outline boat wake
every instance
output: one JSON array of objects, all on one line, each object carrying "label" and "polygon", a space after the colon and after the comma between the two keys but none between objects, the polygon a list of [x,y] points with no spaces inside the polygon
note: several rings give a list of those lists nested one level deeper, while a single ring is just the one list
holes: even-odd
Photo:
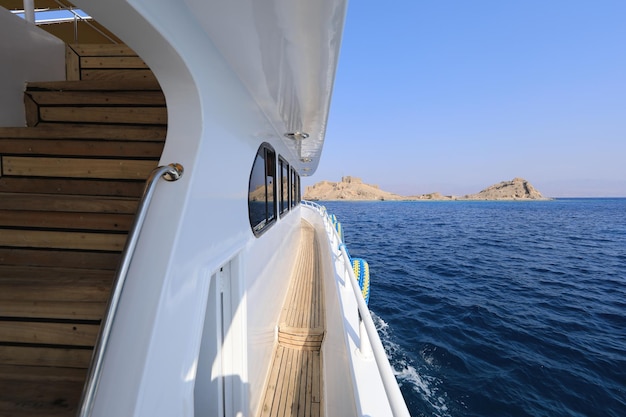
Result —
[{"label": "boat wake", "polygon": [[[422,351],[420,354],[424,363],[423,365],[416,365],[406,352],[399,344],[394,341],[392,331],[387,323],[373,312],[371,312],[372,317],[393,369],[395,375],[401,388],[406,386],[412,389],[429,407],[423,414],[441,417],[451,417],[450,411],[448,405],[448,398],[446,393],[440,387],[442,382],[437,378],[428,374],[428,368],[432,366],[432,359]],[[411,399],[406,399],[408,403]]]}]

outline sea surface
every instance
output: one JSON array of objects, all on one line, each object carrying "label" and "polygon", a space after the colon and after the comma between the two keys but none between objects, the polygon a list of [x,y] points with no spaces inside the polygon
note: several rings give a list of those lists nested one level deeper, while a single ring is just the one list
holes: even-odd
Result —
[{"label": "sea surface", "polygon": [[626,199],[558,199],[553,201],[527,202],[321,202],[342,224],[350,256],[366,258],[370,266],[371,292],[369,305],[412,416],[587,416],[626,417]]}]

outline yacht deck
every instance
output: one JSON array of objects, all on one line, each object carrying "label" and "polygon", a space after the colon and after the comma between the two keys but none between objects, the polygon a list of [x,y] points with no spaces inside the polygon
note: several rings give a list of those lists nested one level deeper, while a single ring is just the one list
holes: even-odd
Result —
[{"label": "yacht deck", "polygon": [[278,343],[271,366],[270,374],[262,401],[260,417],[305,416],[318,417],[322,415],[322,399],[323,385],[321,348],[325,331],[325,323],[323,289],[318,243],[313,226],[303,220],[301,240],[298,257],[293,271],[292,280],[281,315],[278,336]]}]

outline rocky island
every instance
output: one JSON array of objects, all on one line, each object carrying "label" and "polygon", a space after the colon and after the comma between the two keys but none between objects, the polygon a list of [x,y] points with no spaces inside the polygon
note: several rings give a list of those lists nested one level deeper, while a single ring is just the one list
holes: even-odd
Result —
[{"label": "rocky island", "polygon": [[360,178],[349,176],[345,176],[340,182],[322,181],[305,188],[304,199],[309,200],[334,201],[407,201],[430,200],[435,201],[460,200],[548,200],[526,180],[522,178],[515,178],[510,181],[504,181],[493,185],[477,193],[463,196],[445,196],[437,192],[413,196],[403,196],[382,190],[376,185],[364,184]]}]

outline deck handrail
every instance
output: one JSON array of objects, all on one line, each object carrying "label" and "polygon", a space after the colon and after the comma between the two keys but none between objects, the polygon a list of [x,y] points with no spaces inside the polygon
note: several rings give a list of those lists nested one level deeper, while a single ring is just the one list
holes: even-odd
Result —
[{"label": "deck handrail", "polygon": [[[394,417],[411,417],[390,364],[383,345],[371,316],[370,311],[366,304],[357,280],[352,269],[349,255],[348,254],[345,245],[339,245],[339,249],[342,256],[348,278],[351,284],[357,302],[360,321],[360,327],[364,327],[366,335],[378,369]],[[303,200],[302,204],[316,210],[322,217],[324,221],[327,233],[333,233],[337,241],[341,241],[335,228],[330,225],[331,221],[324,207],[314,202]],[[363,338],[362,332],[358,337]],[[363,340],[361,340],[361,346],[363,346]],[[365,356],[370,352],[364,352]]]},{"label": "deck handrail", "polygon": [[101,324],[100,332],[96,342],[81,399],[78,417],[87,417],[91,413],[102,370],[103,361],[108,344],[109,338],[125,282],[144,221],[159,178],[163,178],[168,181],[177,181],[183,174],[184,170],[182,165],[175,163],[155,168],[147,179],[145,188],[138,207],[134,222],[129,232],[125,247],[123,251],[120,266],[116,275],[106,312]]}]

